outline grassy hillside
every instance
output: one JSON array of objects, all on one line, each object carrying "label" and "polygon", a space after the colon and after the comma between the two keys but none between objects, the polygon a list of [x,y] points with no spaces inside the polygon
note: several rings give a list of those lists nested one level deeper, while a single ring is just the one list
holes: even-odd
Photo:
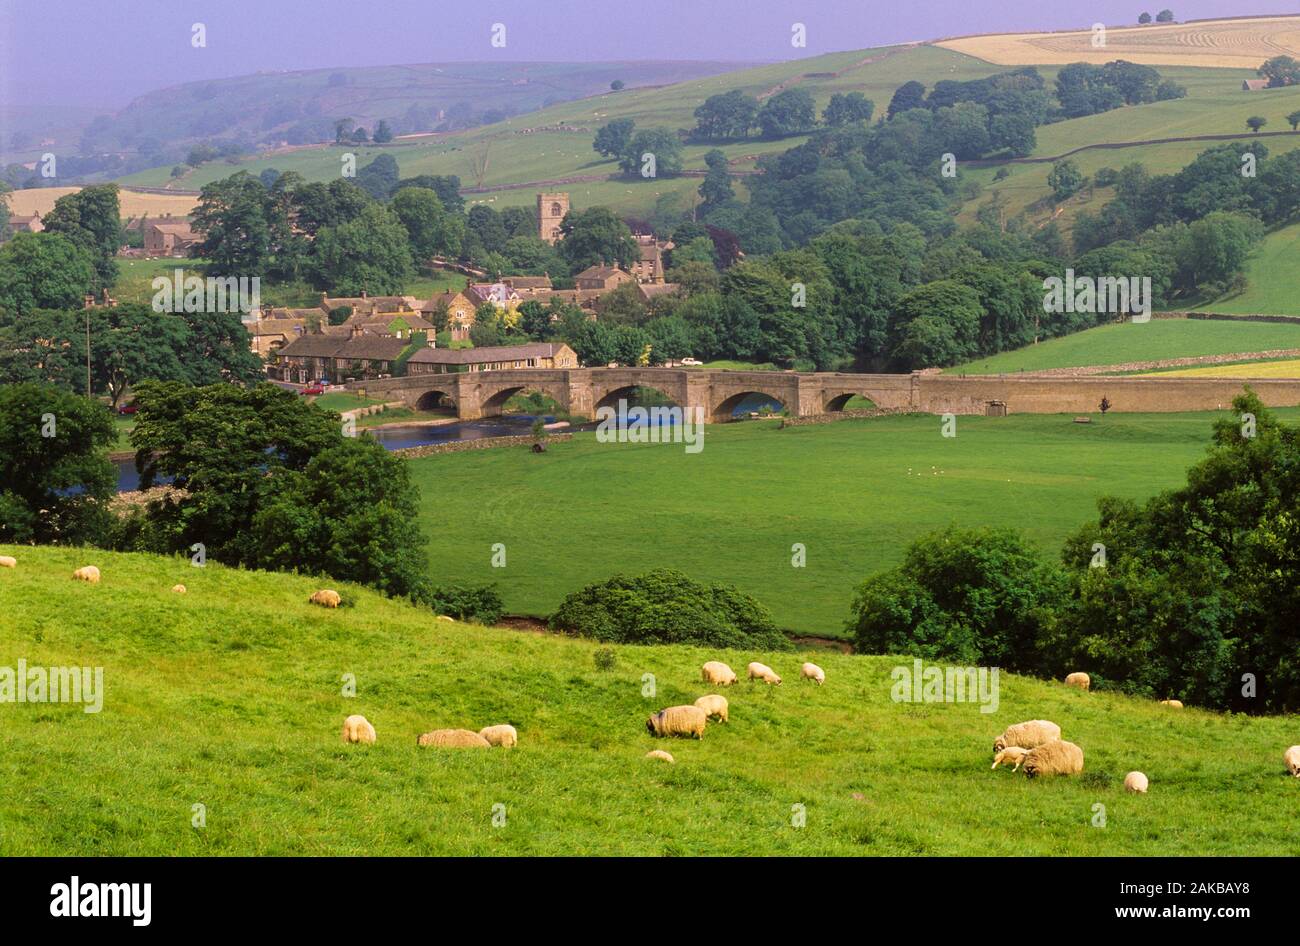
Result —
[{"label": "grassy hillside", "polygon": [[[551,446],[542,457],[522,450],[473,451],[412,460],[409,467],[423,495],[422,518],[431,541],[429,566],[436,581],[497,582],[509,612],[549,615],[567,593],[613,574],[673,565],[697,578],[731,582],[772,608],[779,625],[809,635],[840,636],[855,588],[867,575],[899,563],[905,546],[920,533],[955,523],[967,526],[995,524],[1018,528],[1053,557],[1065,536],[1096,515],[1095,498],[1107,494],[1140,498],[1184,481],[1184,470],[1203,455],[1213,416],[1208,414],[1122,415],[1083,427],[1066,416],[961,417],[956,439],[941,438],[937,417],[895,417],[777,430],[775,420],[707,427],[703,451],[689,456],[680,445],[601,444],[590,432]],[[507,546],[507,568],[490,567],[494,543]],[[792,544],[807,548],[807,567],[791,567]]]},{"label": "grassy hillside", "polygon": [[1105,325],[947,369],[947,373],[992,374],[1099,365],[1115,365],[1144,361],[1294,348],[1300,348],[1300,325],[1175,319],[1154,319],[1146,323],[1125,322]]},{"label": "grassy hillside", "polygon": [[[1296,737],[1287,719],[1224,717],[1002,674],[997,712],[981,715],[976,704],[912,704],[891,702],[891,668],[911,662],[885,657],[817,656],[828,677],[822,689],[796,680],[797,654],[729,653],[679,647],[617,647],[614,670],[596,670],[591,642],[438,622],[430,614],[355,588],[356,607],[328,612],[305,603],[319,582],[300,577],[190,566],[187,560],[61,549],[0,547],[21,560],[16,570],[0,570],[0,647],[6,666],[103,666],[103,711],[87,715],[79,705],[3,704],[0,751],[0,855],[331,855],[724,854],[949,855],[1300,854],[1291,823],[1296,781],[1285,774],[1280,754]],[[786,677],[783,687],[730,687],[731,723],[710,724],[702,742],[653,740],[644,730],[647,713],[700,695],[699,664],[712,657],[737,665],[763,658]],[[1035,781],[990,766],[992,738],[1009,723],[1038,716],[1053,719],[1086,751],[1085,776]],[[416,748],[415,736],[429,728],[508,722],[520,731],[517,749],[442,751]],[[340,723],[350,713],[366,714],[379,732],[375,746],[344,746]],[[1131,768],[1151,776],[1149,796],[1127,796],[1119,783]],[[104,571],[98,587],[69,580],[71,569],[92,560]],[[642,757],[659,746],[675,753],[675,766]],[[356,675],[356,697],[339,695],[345,673]],[[194,805],[205,805],[205,827],[192,827]],[[806,809],[806,827],[792,827],[794,805]],[[641,696],[646,673],[655,676],[656,696]],[[1092,826],[1097,803],[1105,806],[1105,828]],[[179,579],[190,589],[183,597],[167,590]]]},{"label": "grassy hillside", "polygon": [[1300,223],[1270,233],[1252,255],[1247,268],[1248,285],[1244,292],[1208,302],[1199,308],[1210,311],[1232,314],[1300,314],[1300,268],[1296,265],[1300,256]]}]

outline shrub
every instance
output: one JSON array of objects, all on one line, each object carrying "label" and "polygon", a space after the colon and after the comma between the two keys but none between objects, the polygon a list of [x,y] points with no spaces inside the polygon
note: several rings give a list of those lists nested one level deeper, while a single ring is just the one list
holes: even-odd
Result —
[{"label": "shrub", "polygon": [[608,647],[602,647],[595,652],[593,657],[596,668],[602,671],[612,671],[615,667],[617,662],[617,658],[613,649]]},{"label": "shrub", "polygon": [[503,611],[503,602],[494,584],[476,586],[460,584],[454,584],[436,588],[432,594],[431,602],[434,611],[460,620],[470,620],[486,625],[495,624],[500,618]]},{"label": "shrub", "polygon": [[549,621],[552,629],[615,643],[654,644],[684,643],[719,647],[774,650],[792,647],[776,626],[767,608],[731,586],[700,584],[677,570],[659,569],[634,577],[616,575],[603,582],[592,584],[568,596]]}]

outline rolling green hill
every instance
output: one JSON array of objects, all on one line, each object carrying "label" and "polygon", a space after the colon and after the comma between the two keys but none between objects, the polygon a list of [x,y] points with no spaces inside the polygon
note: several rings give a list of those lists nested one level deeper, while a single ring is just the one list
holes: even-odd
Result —
[{"label": "rolling green hill", "polygon": [[1271,232],[1251,257],[1247,271],[1247,287],[1244,292],[1208,302],[1199,307],[1203,310],[1231,314],[1300,314],[1300,268],[1296,265],[1300,257],[1300,223]]},{"label": "rolling green hill", "polygon": [[[525,855],[529,854],[744,855],[1297,855],[1300,844],[1291,828],[1296,785],[1280,759],[1296,733],[1288,719],[1228,717],[1002,674],[995,713],[981,713],[976,703],[894,703],[892,670],[910,659],[817,655],[828,676],[823,688],[797,680],[798,654],[752,654],[679,647],[616,647],[613,670],[597,670],[590,641],[449,623],[361,588],[343,587],[356,606],[328,612],[305,602],[319,583],[305,577],[190,566],[188,560],[54,548],[0,547],[20,560],[17,569],[0,569],[0,665],[103,667],[104,699],[98,714],[70,704],[0,703],[0,855]],[[703,740],[653,740],[644,729],[649,712],[700,696],[699,665],[717,657],[737,667],[762,658],[786,677],[782,687],[742,684],[728,689],[730,723],[710,723]],[[991,741],[1007,724],[1029,718],[1051,718],[1087,753],[1083,777],[1031,780],[1004,768],[990,772]],[[519,747],[484,751],[419,749],[415,737],[427,729],[504,723],[517,727]],[[343,745],[338,734],[344,717],[364,713],[379,733],[374,746]],[[1126,795],[1120,783],[1135,768],[1152,779],[1148,796]],[[71,581],[72,568],[93,560],[104,572],[99,586]],[[643,758],[651,747],[671,750],[675,765]],[[341,696],[344,674],[355,675],[356,696]],[[645,674],[652,674],[657,693],[644,698]],[[189,587],[183,597],[168,590],[179,579]]]}]

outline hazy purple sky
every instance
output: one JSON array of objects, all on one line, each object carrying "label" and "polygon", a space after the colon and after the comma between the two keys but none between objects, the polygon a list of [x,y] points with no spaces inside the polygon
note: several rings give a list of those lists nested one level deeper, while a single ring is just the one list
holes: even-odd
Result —
[{"label": "hazy purple sky", "polygon": [[[0,95],[28,104],[119,106],[141,92],[193,80],[239,75],[258,71],[501,58],[520,60],[599,60],[660,59],[771,60],[977,32],[1085,27],[1099,21],[1113,25],[1132,23],[1143,9],[1155,14],[1167,3],[1180,19],[1292,12],[1296,0],[1164,0],[1145,7],[1146,0],[1091,0],[1087,3],[1035,0],[649,0],[367,0],[0,0]],[[789,42],[793,22],[807,24],[808,48],[796,51]],[[493,49],[488,40],[493,22],[507,25],[507,48]],[[207,49],[192,49],[189,30],[196,21],[207,26]]]}]

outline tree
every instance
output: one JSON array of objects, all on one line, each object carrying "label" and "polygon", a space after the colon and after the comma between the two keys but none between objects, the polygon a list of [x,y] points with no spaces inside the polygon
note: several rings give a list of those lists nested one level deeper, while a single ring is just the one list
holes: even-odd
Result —
[{"label": "tree", "polygon": [[1138,19],[1139,24],[1145,25],[1152,23],[1152,15],[1148,12],[1143,12]]},{"label": "tree", "polygon": [[1296,131],[1299,126],[1300,128],[1300,110],[1287,114],[1286,120],[1290,125],[1293,131]]},{"label": "tree", "polygon": [[823,123],[830,127],[838,127],[858,121],[870,122],[873,114],[875,104],[860,92],[834,93],[823,113]]},{"label": "tree", "polygon": [[610,85],[611,90],[616,92],[625,89],[625,82],[622,80],[613,80]]},{"label": "tree", "polygon": [[[145,304],[130,304],[109,308],[97,308],[89,311],[91,342],[91,366],[95,390],[107,392],[114,410],[127,389],[147,379],[190,382],[192,375],[182,363],[178,353],[184,348],[188,334],[185,323],[177,317],[159,317]],[[208,313],[196,313],[196,319],[206,318]]]},{"label": "tree", "polygon": [[356,219],[338,226],[322,228],[317,235],[314,248],[315,268],[319,284],[341,294],[356,295],[364,291],[376,295],[401,293],[412,273],[411,246],[401,220],[391,211],[381,206],[372,204],[366,207]]},{"label": "tree", "polygon": [[1267,119],[1261,116],[1251,116],[1247,118],[1246,123],[1253,132],[1258,133],[1267,123]]},{"label": "tree", "polygon": [[635,125],[634,119],[628,118],[620,118],[610,122],[598,129],[593,140],[593,150],[602,155],[611,158],[621,157],[627,150]]},{"label": "tree", "polygon": [[1057,201],[1063,201],[1079,191],[1085,183],[1085,179],[1078,167],[1073,161],[1067,159],[1054,163],[1047,179]]},{"label": "tree", "polygon": [[[650,129],[638,132],[631,138],[619,163],[624,173],[630,176],[670,177],[680,173],[683,165],[682,144],[675,133],[666,129]],[[649,167],[648,156],[653,157],[653,174],[645,174]]]},{"label": "tree", "polygon": [[890,327],[892,359],[904,370],[949,366],[968,359],[978,352],[980,322],[983,314],[978,294],[970,288],[951,280],[941,280],[922,285],[903,296],[896,305]]},{"label": "tree", "polygon": [[454,257],[459,254],[464,230],[463,218],[446,213],[435,191],[423,188],[401,188],[394,194],[390,208],[406,230],[414,264],[419,265],[436,256]]},{"label": "tree", "polygon": [[1300,80],[1300,62],[1289,56],[1282,55],[1268,59],[1257,70],[1258,75],[1268,79],[1269,88],[1287,86],[1297,84]]},{"label": "tree", "polygon": [[350,140],[354,143],[360,144],[365,143],[369,140],[369,135],[367,131],[364,127],[358,127],[353,132]]},{"label": "tree", "polygon": [[614,264],[629,268],[639,257],[639,250],[629,228],[612,210],[604,207],[594,207],[581,211],[570,211],[561,224],[562,241],[559,245],[560,252],[574,273],[596,264]]},{"label": "tree", "polygon": [[335,121],[335,144],[343,144],[351,140],[351,136],[356,126],[354,120],[350,118],[342,118]]},{"label": "tree", "polygon": [[805,89],[795,87],[781,91],[764,102],[757,115],[757,121],[765,138],[773,139],[804,133],[812,129],[816,122],[815,104],[810,93]]},{"label": "tree", "polygon": [[1174,13],[1168,9],[1164,9],[1157,14],[1156,21],[1161,23],[1174,22]]},{"label": "tree", "polygon": [[464,214],[464,201],[460,194],[460,178],[455,175],[418,175],[415,177],[399,181],[394,190],[404,187],[420,187],[434,190],[447,212],[458,216]]},{"label": "tree", "polygon": [[66,309],[77,308],[83,303],[84,295],[91,290],[95,280],[95,271],[86,254],[60,233],[19,233],[0,247],[0,309],[21,315],[38,308]]},{"label": "tree", "polygon": [[204,236],[195,252],[211,261],[211,273],[218,276],[233,276],[259,274],[266,270],[272,255],[272,222],[268,217],[268,192],[265,186],[247,171],[240,171],[234,175],[205,185],[201,190],[198,204],[192,214],[194,228]]},{"label": "tree", "polygon": [[385,153],[379,155],[371,162],[358,170],[356,177],[356,184],[373,198],[377,200],[386,200],[399,181],[399,168],[396,160],[391,154]]},{"label": "tree", "polygon": [[892,120],[897,114],[910,110],[923,107],[927,90],[923,84],[915,80],[911,80],[898,87],[891,99],[887,112],[887,118]]},{"label": "tree", "polygon": [[108,504],[117,487],[116,470],[107,457],[107,448],[117,439],[110,413],[98,402],[40,383],[0,384],[0,542],[81,544],[104,541],[111,521]]},{"label": "tree", "polygon": [[53,208],[42,220],[46,232],[61,234],[85,252],[96,271],[95,289],[113,286],[118,276],[116,254],[121,244],[120,208],[117,184],[104,184],[85,187],[57,199]]},{"label": "tree", "polygon": [[381,119],[376,126],[373,136],[373,142],[380,144],[392,141],[394,136],[390,126],[386,120]]},{"label": "tree", "polygon": [[708,171],[698,191],[702,199],[701,212],[706,215],[712,210],[727,204],[735,199],[734,190],[731,184],[726,156],[721,150],[713,149],[706,153],[704,158]]},{"label": "tree", "polygon": [[738,89],[709,96],[694,112],[696,123],[693,134],[696,138],[707,140],[733,140],[746,138],[755,124],[759,106],[758,100]]}]

